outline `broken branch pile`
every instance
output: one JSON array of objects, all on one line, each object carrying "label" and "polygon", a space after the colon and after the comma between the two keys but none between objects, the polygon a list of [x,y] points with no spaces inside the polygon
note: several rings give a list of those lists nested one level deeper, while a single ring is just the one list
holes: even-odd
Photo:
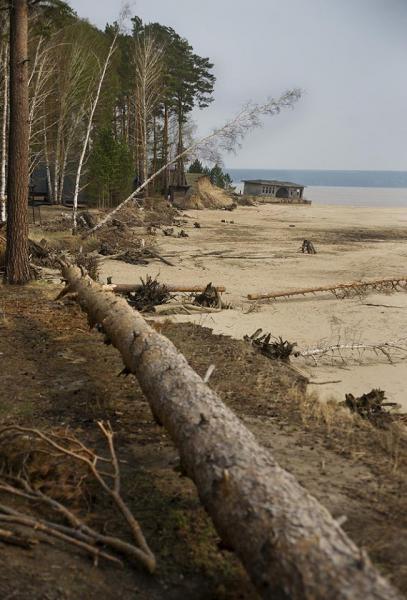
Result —
[{"label": "broken branch pile", "polygon": [[171,298],[168,290],[164,284],[159,283],[157,279],[154,279],[148,275],[145,281],[141,278],[141,284],[138,289],[127,294],[127,302],[137,310],[144,312],[153,311],[156,306],[164,304]]},{"label": "broken branch pile", "polygon": [[[101,549],[106,547],[119,553],[134,562],[143,564],[150,573],[155,570],[155,558],[147,544],[137,521],[122,498],[119,463],[114,444],[114,435],[109,423],[98,422],[98,426],[106,440],[109,451],[109,459],[99,456],[69,432],[44,432],[38,429],[10,426],[0,430],[0,492],[29,502],[31,509],[37,505],[49,509],[54,516],[63,517],[66,524],[49,520],[43,516],[32,516],[31,512],[24,513],[4,504],[0,504],[0,525],[20,525],[35,533],[40,532],[45,538],[34,537],[35,542],[48,541],[49,537],[55,537],[80,548],[92,556],[96,565],[100,557],[122,565],[121,560]],[[79,518],[77,499],[82,495],[89,475],[110,498],[130,529],[135,545],[110,535],[101,534],[88,524],[89,518]],[[16,532],[8,530],[10,544]],[[74,468],[68,465],[72,458],[76,463]]]},{"label": "broken branch pile", "polygon": [[363,418],[368,420],[378,427],[384,427],[393,421],[393,415],[386,410],[385,407],[398,407],[397,403],[391,402],[385,402],[385,392],[379,389],[373,389],[368,393],[366,393],[357,398],[353,394],[349,393],[345,395],[345,402],[342,404],[353,412],[358,414]]},{"label": "broken branch pile", "polygon": [[280,467],[270,452],[258,444],[254,436],[237,417],[192,369],[170,341],[151,328],[141,316],[113,293],[104,291],[100,285],[83,275],[78,268],[64,263],[62,270],[65,280],[92,322],[102,327],[106,336],[120,352],[127,370],[135,374],[157,420],[164,425],[179,450],[183,471],[195,482],[202,502],[211,517],[223,541],[237,553],[263,598],[334,600],[394,600],[401,597],[374,568],[368,558],[347,536],[326,509],[299,484],[294,477]]},{"label": "broken branch pile", "polygon": [[293,354],[296,343],[292,343],[282,339],[281,337],[277,338],[272,337],[271,333],[265,334],[262,335],[262,329],[257,329],[251,336],[245,335],[244,340],[250,343],[257,351],[271,359],[278,360],[289,361],[290,356]]}]

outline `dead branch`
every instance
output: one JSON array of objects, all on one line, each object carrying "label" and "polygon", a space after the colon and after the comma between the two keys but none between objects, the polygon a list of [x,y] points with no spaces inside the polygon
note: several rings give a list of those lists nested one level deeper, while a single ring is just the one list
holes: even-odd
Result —
[{"label": "dead branch", "polygon": [[0,542],[20,547],[26,549],[31,549],[34,545],[38,543],[38,539],[22,535],[20,531],[14,530],[4,529],[0,529]]},{"label": "dead branch", "polygon": [[[13,478],[23,487],[23,491],[9,485],[0,485],[0,490],[32,500],[39,500],[61,513],[71,525],[82,530],[95,541],[106,544],[141,562],[150,572],[154,572],[156,564],[155,558],[146,541],[138,523],[125,503],[120,492],[120,469],[114,445],[114,435],[109,423],[98,422],[98,425],[108,444],[110,456],[110,460],[99,456],[74,437],[70,436],[57,436],[53,434],[48,434],[38,429],[27,428],[18,426],[10,426],[0,430],[0,436],[13,432],[29,435],[41,440],[47,445],[61,453],[85,464],[102,489],[111,497],[129,526],[137,546],[133,546],[113,537],[100,535],[94,530],[86,526],[65,507],[60,503],[33,489],[26,479],[25,483],[19,478]],[[113,469],[112,473],[101,471],[98,467],[98,462],[109,462]],[[72,446],[77,445],[77,450]]]},{"label": "dead branch", "polygon": [[[125,294],[137,291],[142,287],[142,284],[105,284],[102,289],[109,291],[113,291],[119,294]],[[203,292],[206,286],[200,285],[190,285],[164,284],[169,293],[177,292],[196,293]],[[226,288],[223,286],[214,286],[218,292],[225,292]]]},{"label": "dead branch", "polygon": [[41,532],[51,537],[54,537],[72,545],[76,546],[80,548],[93,556],[95,566],[97,566],[100,557],[120,565],[123,563],[117,558],[77,538],[73,535],[64,533],[51,523],[46,523],[40,519],[28,516],[13,510],[1,504],[0,505],[0,523],[10,523],[20,525],[36,531]]},{"label": "dead branch", "polygon": [[339,298],[344,298],[353,293],[368,292],[373,290],[378,292],[393,291],[397,291],[407,287],[407,277],[396,277],[392,278],[378,279],[367,281],[356,281],[348,283],[341,283],[317,287],[274,292],[259,294],[250,294],[246,297],[250,300],[267,299],[286,298],[298,295],[314,294],[320,292],[330,292]]},{"label": "dead branch", "polygon": [[182,303],[171,302],[163,305],[159,305],[154,307],[154,313],[161,315],[168,315],[182,313],[186,314],[205,313],[217,313],[221,312],[222,308],[215,308],[200,306],[195,305],[188,302]]},{"label": "dead branch", "polygon": [[316,364],[318,357],[327,356],[339,359],[346,363],[345,356],[353,355],[358,352],[359,357],[367,352],[371,352],[375,354],[384,356],[389,363],[393,364],[395,358],[403,359],[407,358],[407,341],[405,338],[394,341],[377,343],[378,344],[353,343],[343,344],[339,343],[301,351],[295,353],[295,357],[312,358]]},{"label": "dead branch", "polygon": [[112,344],[120,350],[126,369],[135,374],[153,412],[168,431],[180,451],[183,470],[195,482],[201,499],[224,542],[238,554],[263,598],[331,600],[396,600],[401,596],[374,568],[365,553],[359,550],[325,508],[302,487],[294,478],[277,464],[270,451],[260,446],[254,436],[192,369],[170,341],[153,330],[140,315],[121,298],[102,290],[101,286],[66,263],[62,268],[64,277],[78,294],[79,302],[94,322],[101,323]]}]

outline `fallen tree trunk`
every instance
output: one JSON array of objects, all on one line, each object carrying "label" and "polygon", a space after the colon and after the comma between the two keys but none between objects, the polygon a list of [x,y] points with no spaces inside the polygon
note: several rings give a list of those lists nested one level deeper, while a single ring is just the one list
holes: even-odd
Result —
[{"label": "fallen tree trunk", "polygon": [[297,289],[291,290],[257,294],[250,294],[246,297],[250,300],[269,299],[314,293],[321,292],[330,292],[334,293],[349,289],[353,289],[356,291],[359,289],[380,289],[380,286],[388,286],[396,289],[407,284],[407,277],[400,277],[396,278],[386,278],[364,281],[357,281],[346,283],[342,283],[310,288]]},{"label": "fallen tree trunk", "polygon": [[280,467],[268,450],[259,445],[254,436],[193,370],[169,340],[152,329],[140,315],[129,307],[125,300],[105,291],[76,267],[64,264],[61,270],[68,285],[65,292],[74,293],[92,322],[100,324],[108,338],[119,351],[128,370],[135,374],[156,418],[164,425],[179,450],[183,469],[195,483],[201,500],[225,543],[236,552],[263,598],[278,600],[374,600],[393,600],[402,598],[377,572],[366,555],[350,540],[327,510],[298,483],[294,477]]},{"label": "fallen tree trunk", "polygon": [[[205,285],[189,285],[163,284],[170,293],[179,292],[199,293],[204,291],[206,287]],[[142,288],[142,284],[107,284],[103,286],[103,289],[113,291],[119,294],[125,294],[129,293],[134,292]],[[226,288],[223,286],[214,286],[218,292],[225,292]]]}]

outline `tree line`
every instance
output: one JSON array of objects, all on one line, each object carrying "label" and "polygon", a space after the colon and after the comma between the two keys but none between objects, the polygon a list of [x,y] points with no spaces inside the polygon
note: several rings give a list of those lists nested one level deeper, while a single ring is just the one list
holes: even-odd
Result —
[{"label": "tree line", "polygon": [[[197,55],[188,41],[171,28],[157,23],[144,24],[137,15],[130,19],[130,27],[125,31],[120,21],[110,24],[102,31],[77,15],[68,4],[60,0],[26,1],[28,11],[29,163],[29,176],[41,165],[46,178],[51,203],[59,203],[86,188],[86,196],[100,206],[107,207],[113,206],[130,191],[134,181],[141,182],[180,152],[191,137],[190,114],[194,107],[204,108],[212,102],[214,85],[213,65],[208,58]],[[5,218],[6,183],[8,158],[7,144],[9,117],[9,13],[3,9],[1,17],[0,82],[0,119],[1,145],[0,186],[1,217]],[[172,172],[165,170],[150,191],[166,191],[171,176],[172,182],[182,184],[185,178],[184,159],[179,159]],[[67,178],[80,185],[67,186]]]}]

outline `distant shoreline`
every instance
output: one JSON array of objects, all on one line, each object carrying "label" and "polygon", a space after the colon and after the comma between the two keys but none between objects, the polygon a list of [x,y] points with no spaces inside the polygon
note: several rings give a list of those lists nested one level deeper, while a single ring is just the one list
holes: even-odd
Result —
[{"label": "distant shoreline", "polygon": [[[325,205],[333,205],[354,207],[379,208],[407,208],[407,186],[402,188],[390,187],[374,187],[346,186],[314,186],[308,185],[304,191],[304,197],[309,200],[314,204]],[[243,184],[233,181],[237,192],[243,191]]]},{"label": "distant shoreline", "polygon": [[389,188],[400,189],[407,188],[407,171],[357,171],[335,170],[289,170],[267,169],[226,169],[231,176],[234,182],[240,182],[245,179],[273,179],[291,181],[307,186],[318,187],[334,187]]}]

